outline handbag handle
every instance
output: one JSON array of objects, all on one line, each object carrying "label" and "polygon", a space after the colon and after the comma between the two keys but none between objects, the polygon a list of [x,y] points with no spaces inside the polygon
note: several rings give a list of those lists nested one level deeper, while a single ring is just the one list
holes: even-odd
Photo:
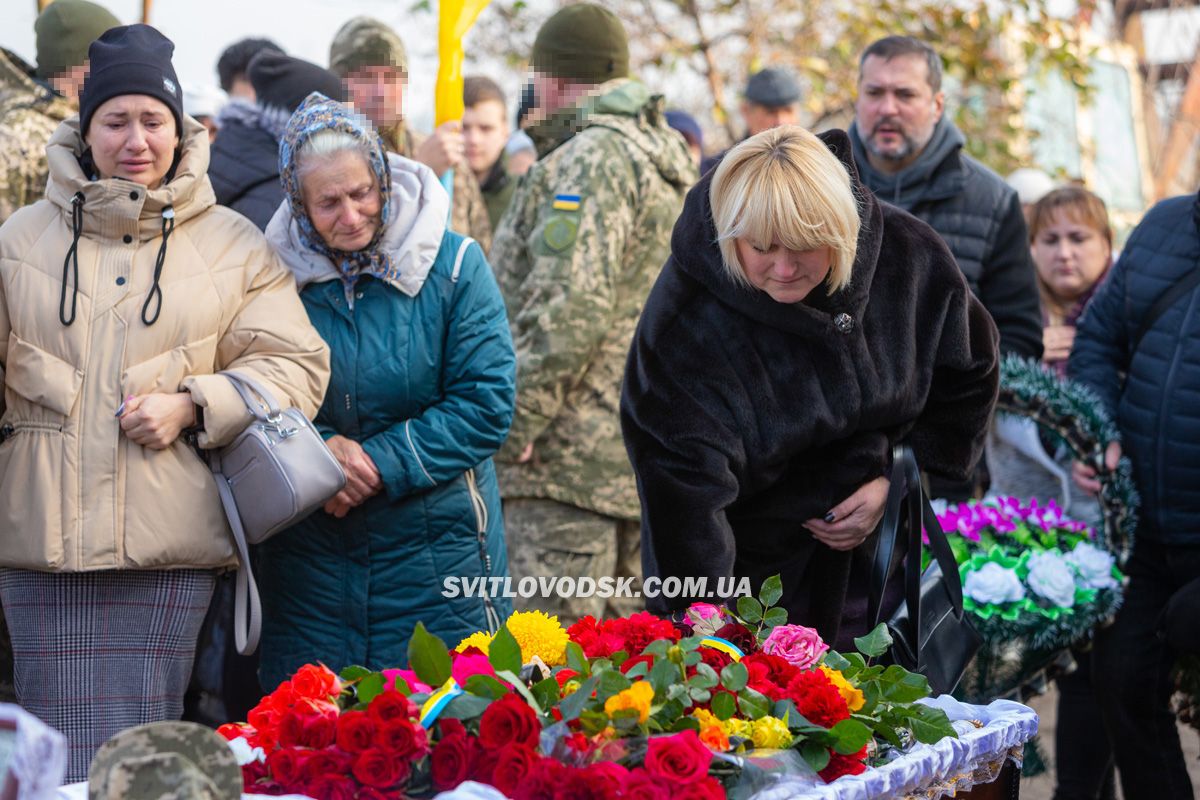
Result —
[{"label": "handbag handle", "polygon": [[[219,373],[228,379],[243,401],[250,413],[261,422],[276,424],[281,418],[282,412],[273,394],[261,383],[255,379],[244,374],[232,371],[223,371]],[[256,401],[255,394],[262,399]]]},{"label": "handbag handle", "polygon": [[905,597],[914,643],[920,643],[920,602],[922,526],[929,540],[930,549],[943,574],[943,582],[949,594],[955,618],[961,621],[964,615],[962,587],[953,553],[922,487],[919,470],[912,449],[906,445],[896,445],[893,450],[893,462],[890,486],[871,575],[868,603],[868,616],[871,630],[881,622],[883,596],[892,571],[892,562],[900,534],[901,513],[906,513],[908,521],[908,548],[905,558]]},{"label": "handbag handle", "polygon": [[233,533],[239,562],[235,585],[234,637],[237,650],[242,655],[251,655],[258,646],[261,633],[262,614],[260,597],[251,567],[248,548],[244,530],[231,488],[218,470],[214,470],[217,476],[215,481],[225,513]]}]

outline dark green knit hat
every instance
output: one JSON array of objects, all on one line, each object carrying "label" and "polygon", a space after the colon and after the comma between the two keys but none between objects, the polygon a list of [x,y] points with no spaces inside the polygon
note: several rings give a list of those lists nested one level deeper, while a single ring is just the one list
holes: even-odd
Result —
[{"label": "dark green knit hat", "polygon": [[104,7],[85,0],[55,0],[41,12],[34,24],[36,38],[37,76],[46,79],[65,72],[74,67],[82,65],[87,61],[90,44],[106,31],[121,24],[119,20]]},{"label": "dark green knit hat", "polygon": [[330,51],[330,70],[344,80],[351,73],[363,68],[387,66],[407,73],[407,57],[403,43],[395,31],[381,21],[369,17],[361,16],[352,19],[343,25],[335,35]]},{"label": "dark green knit hat", "polygon": [[533,69],[544,74],[587,84],[598,84],[616,78],[629,76],[629,52],[626,32],[620,20],[610,11],[600,6],[591,4],[579,4],[563,8],[548,19],[539,30],[533,48],[531,62]]}]

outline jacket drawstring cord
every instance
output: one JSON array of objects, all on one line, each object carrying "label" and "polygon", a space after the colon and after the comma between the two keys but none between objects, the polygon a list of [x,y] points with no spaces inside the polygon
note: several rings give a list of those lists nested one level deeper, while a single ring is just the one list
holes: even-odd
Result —
[{"label": "jacket drawstring cord", "polygon": [[[76,192],[71,201],[72,235],[72,242],[67,252],[64,262],[60,298],[59,318],[62,325],[66,327],[73,325],[76,315],[79,276],[78,257],[78,244],[82,234],[83,222],[83,205],[85,201],[85,197],[82,192]],[[73,269],[73,274],[70,317],[66,313],[66,304],[68,281],[68,275]]]},{"label": "jacket drawstring cord", "polygon": [[[152,285],[142,309],[142,320],[147,327],[155,324],[160,314],[162,306],[162,291],[160,285],[160,280],[167,249],[168,239],[175,226],[175,213],[173,207],[168,206],[162,210],[162,241],[156,259]],[[155,307],[153,316],[148,316],[149,309],[152,301],[157,301]]]}]

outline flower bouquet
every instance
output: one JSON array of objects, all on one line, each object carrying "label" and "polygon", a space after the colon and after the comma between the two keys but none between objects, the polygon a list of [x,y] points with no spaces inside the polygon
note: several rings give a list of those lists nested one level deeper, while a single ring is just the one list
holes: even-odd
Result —
[{"label": "flower bouquet", "polygon": [[813,630],[786,623],[786,611],[772,607],[782,595],[779,578],[768,579],[758,597],[740,597],[737,612],[709,605],[693,605],[679,624],[645,613],[600,622],[588,616],[567,629],[541,612],[515,612],[495,634],[475,633],[451,649],[418,625],[409,645],[409,668],[376,672],[353,666],[337,675],[320,665],[306,665],[253,708],[246,722],[221,726],[241,757],[247,791],[265,794],[300,793],[319,798],[383,798],[430,795],[470,780],[488,784],[517,800],[588,798],[745,797],[781,778],[807,774],[815,784],[858,773],[894,758],[912,742],[932,743],[957,734],[943,710],[917,702],[930,694],[926,678],[897,667],[871,663],[891,645],[884,626],[856,640],[857,653],[833,653]]},{"label": "flower bouquet", "polygon": [[1112,618],[1121,602],[1123,577],[1112,554],[1096,545],[1096,532],[1086,524],[1066,517],[1054,501],[1042,506],[1036,499],[1025,502],[1011,496],[947,507],[938,517],[954,551],[963,585],[964,605],[984,639],[984,646],[960,687],[970,702],[1012,693],[1050,663],[1061,650],[1087,640],[1095,626]]}]

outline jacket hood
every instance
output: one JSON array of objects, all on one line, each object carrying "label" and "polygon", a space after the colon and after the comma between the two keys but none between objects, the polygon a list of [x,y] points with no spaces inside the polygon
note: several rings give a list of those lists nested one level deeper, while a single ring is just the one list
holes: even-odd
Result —
[{"label": "jacket hood", "polygon": [[687,195],[684,208],[672,232],[671,257],[666,268],[674,266],[698,282],[721,302],[750,319],[788,332],[801,333],[827,329],[830,317],[846,312],[854,320],[861,319],[879,255],[882,233],[882,213],[880,205],[861,183],[852,158],[850,142],[846,132],[832,129],[817,136],[842,163],[850,174],[852,188],[858,200],[861,225],[850,283],[830,296],[823,284],[815,288],[804,301],[792,304],[777,303],[766,292],[737,284],[727,274],[717,240],[710,199],[711,182],[715,170],[710,170]]},{"label": "jacket hood", "polygon": [[0,48],[0,115],[18,106],[34,109],[60,122],[66,119],[76,112],[74,105],[68,100],[41,83],[35,78],[34,69],[16,54],[6,49]]},{"label": "jacket hood", "polygon": [[931,138],[918,158],[913,164],[893,176],[877,170],[870,164],[864,144],[855,122],[849,131],[855,157],[863,183],[881,198],[908,211],[923,200],[937,200],[955,196],[964,190],[966,177],[959,157],[966,138],[944,114],[935,127]]},{"label": "jacket hood", "polygon": [[231,124],[239,124],[249,128],[261,130],[270,134],[278,142],[283,136],[292,112],[280,107],[266,107],[243,98],[233,98],[218,111],[217,119],[218,127],[222,129]]},{"label": "jacket hood", "polygon": [[682,189],[690,185],[693,166],[684,138],[666,124],[665,101],[661,95],[653,95],[645,85],[635,79],[619,78],[601,84],[576,105],[558,112],[533,126],[527,131],[534,141],[540,159],[585,129],[596,127],[608,128],[620,132],[635,146],[642,150],[667,182]]},{"label": "jacket hood", "polygon": [[[191,117],[184,116],[180,148],[172,179],[149,191],[140,185],[120,178],[93,179],[86,174],[80,160],[87,148],[79,129],[79,119],[77,115],[63,122],[54,133],[47,146],[49,173],[47,198],[70,218],[72,198],[78,193],[83,195],[83,236],[116,236],[115,221],[137,213],[139,238],[144,242],[162,235],[163,211],[169,207],[173,209],[176,225],[180,225],[216,204],[216,200],[207,174],[209,163],[209,145],[207,129]],[[129,206],[133,190],[137,195],[134,206]]]},{"label": "jacket hood", "polygon": [[[451,200],[433,171],[424,165],[390,152],[387,156],[391,179],[390,216],[377,246],[390,255],[395,277],[386,281],[408,296],[415,297],[422,288],[435,259],[445,232]],[[265,231],[268,241],[285,265],[293,271],[299,290],[312,283],[341,279],[345,277],[332,260],[304,245],[298,223],[292,214],[289,200],[284,199]]]}]

